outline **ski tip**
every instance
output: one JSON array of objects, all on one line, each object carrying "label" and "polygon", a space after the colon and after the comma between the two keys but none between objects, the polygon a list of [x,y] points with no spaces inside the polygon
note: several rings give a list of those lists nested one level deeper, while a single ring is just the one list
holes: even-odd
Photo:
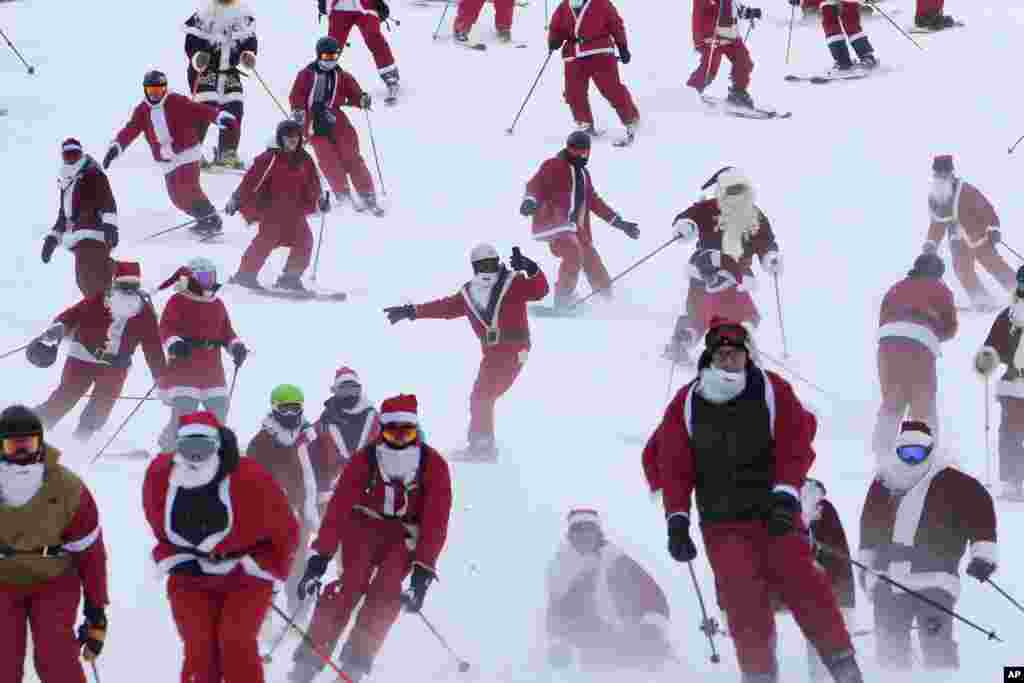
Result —
[{"label": "ski tip", "polygon": [[514,134],[514,130],[511,128],[507,128],[505,131],[506,134],[511,136],[512,135]]}]

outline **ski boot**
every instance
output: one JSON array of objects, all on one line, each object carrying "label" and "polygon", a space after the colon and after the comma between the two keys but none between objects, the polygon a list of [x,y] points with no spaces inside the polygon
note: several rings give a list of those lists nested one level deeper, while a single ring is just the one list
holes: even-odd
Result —
[{"label": "ski boot", "polygon": [[866,35],[862,35],[850,42],[859,60],[857,67],[864,70],[870,70],[878,67],[878,61],[874,54],[873,49]]},{"label": "ski boot", "polygon": [[384,211],[378,204],[374,192],[361,194],[360,197],[363,203],[363,211],[369,211],[379,217],[384,215]]},{"label": "ski boot", "polygon": [[553,308],[555,313],[561,315],[570,316],[577,312],[577,305],[578,299],[573,292],[568,292],[556,291],[554,295]]},{"label": "ski boot", "polygon": [[258,282],[257,274],[253,273],[248,273],[240,271],[229,278],[229,283],[234,284],[251,289],[261,290],[265,288]]},{"label": "ski boot", "polygon": [[746,89],[740,89],[733,86],[729,88],[729,93],[726,99],[728,103],[734,106],[750,109],[754,109],[755,105],[751,97]]},{"label": "ski boot", "polygon": [[583,122],[576,122],[576,130],[586,133],[592,137],[597,137],[598,133],[593,123]]},{"label": "ski boot", "polygon": [[275,284],[275,288],[294,292],[308,292],[301,281],[301,275],[294,273],[282,273],[277,280]]},{"label": "ski boot", "polygon": [[828,72],[828,76],[840,76],[852,72],[853,66],[848,46],[845,40],[838,40],[828,44],[828,46],[834,60],[834,65]]},{"label": "ski boot", "polygon": [[381,77],[387,88],[387,94],[384,101],[388,104],[394,104],[397,99],[400,90],[399,81],[399,73],[396,66],[392,70],[382,75]]},{"label": "ski boot", "polygon": [[498,30],[496,33],[498,43],[505,44],[510,44],[512,41],[511,33],[510,30]]},{"label": "ski boot", "polygon": [[463,44],[469,44],[468,34],[467,32],[455,31],[453,35],[454,41]]},{"label": "ski boot", "polygon": [[915,18],[915,27],[922,29],[933,31],[938,31],[954,27],[957,21],[951,16],[942,14],[941,12],[933,12]]},{"label": "ski boot", "polygon": [[191,232],[202,240],[206,240],[223,233],[222,219],[211,203],[208,201],[198,201],[193,204],[191,215],[197,220],[190,228]]}]

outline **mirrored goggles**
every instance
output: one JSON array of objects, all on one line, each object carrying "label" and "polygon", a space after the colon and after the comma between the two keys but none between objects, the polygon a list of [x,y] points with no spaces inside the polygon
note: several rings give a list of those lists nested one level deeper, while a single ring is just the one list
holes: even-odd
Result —
[{"label": "mirrored goggles", "polygon": [[416,441],[418,437],[418,427],[415,425],[393,424],[382,426],[381,435],[382,439],[389,445],[399,448],[402,448],[410,445]]},{"label": "mirrored goggles", "polygon": [[216,283],[216,274],[212,272],[194,272],[193,276],[202,289],[210,289],[214,287]]},{"label": "mirrored goggles", "polygon": [[304,405],[296,403],[280,403],[273,406],[273,410],[280,415],[293,416],[302,414]]},{"label": "mirrored goggles", "polygon": [[84,154],[81,149],[73,149],[62,152],[62,159],[65,164],[69,165],[73,165],[79,162]]},{"label": "mirrored goggles", "polygon": [[337,62],[340,56],[340,53],[334,52],[320,52],[319,55],[319,60],[325,62]]},{"label": "mirrored goggles", "polygon": [[919,464],[928,458],[934,447],[915,444],[898,446],[896,450],[898,458],[905,463],[914,465]]},{"label": "mirrored goggles", "polygon": [[500,260],[497,258],[489,258],[473,262],[473,267],[474,273],[497,273],[500,269]]},{"label": "mirrored goggles", "polygon": [[163,98],[167,91],[167,85],[148,85],[144,87],[145,96],[152,100],[158,100]]},{"label": "mirrored goggles", "polygon": [[176,452],[186,459],[192,462],[203,462],[217,452],[220,446],[219,440],[204,436],[190,436],[177,439],[176,444]]},{"label": "mirrored goggles", "polygon": [[23,462],[32,460],[38,457],[42,443],[42,439],[41,435],[31,435],[27,436],[12,436],[3,438],[0,442],[0,452],[2,452],[3,459],[12,462]]}]

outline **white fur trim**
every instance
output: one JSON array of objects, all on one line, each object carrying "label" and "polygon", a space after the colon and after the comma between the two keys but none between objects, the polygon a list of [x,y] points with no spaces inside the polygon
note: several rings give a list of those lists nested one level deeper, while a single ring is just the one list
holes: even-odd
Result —
[{"label": "white fur trim", "polygon": [[382,424],[402,423],[403,424],[418,424],[418,416],[416,413],[408,412],[383,412],[380,416],[380,420]]},{"label": "white fur trim", "polygon": [[669,521],[675,517],[680,516],[684,517],[689,522],[689,515],[684,512],[676,512],[669,515],[666,519],[666,521]]},{"label": "white fur trim", "polygon": [[911,445],[934,446],[934,440],[933,436],[922,431],[912,430],[902,431],[896,436],[895,447],[898,448],[901,446]]},{"label": "white fur trim", "polygon": [[993,565],[998,565],[998,546],[996,542],[990,541],[976,541],[970,545],[970,555],[972,559],[981,559]]},{"label": "white fur trim", "polygon": [[918,342],[924,346],[934,355],[940,356],[940,340],[931,328],[923,324],[904,321],[886,323],[879,328],[877,337],[879,341],[883,339],[896,337],[910,339]]},{"label": "white fur trim", "polygon": [[98,524],[89,534],[77,540],[65,542],[62,546],[66,551],[73,553],[79,553],[85,551],[97,541],[101,532]]},{"label": "white fur trim", "polygon": [[182,437],[203,436],[213,438],[219,438],[219,431],[214,427],[210,425],[198,423],[194,423],[181,427],[177,429],[177,436]]},{"label": "white fur trim", "polygon": [[649,495],[651,502],[656,506],[663,508],[664,504],[663,497],[663,489],[656,489],[658,490],[651,491]]},{"label": "white fur trim", "polygon": [[541,232],[535,233],[533,236],[534,239],[540,241],[547,241],[561,234],[567,233],[568,232],[575,233],[579,230],[576,225],[571,223],[560,225]]},{"label": "white fur trim", "polygon": [[84,240],[92,240],[105,243],[106,239],[106,235],[104,231],[84,228],[79,228],[65,233],[65,237],[62,241],[62,245],[69,250],[73,249],[80,242]]},{"label": "white fur trim", "polygon": [[202,388],[187,386],[174,386],[161,392],[161,397],[164,402],[170,402],[177,398],[188,398],[203,402],[213,398],[219,398],[226,397],[228,393],[227,387],[223,385],[218,387]]}]

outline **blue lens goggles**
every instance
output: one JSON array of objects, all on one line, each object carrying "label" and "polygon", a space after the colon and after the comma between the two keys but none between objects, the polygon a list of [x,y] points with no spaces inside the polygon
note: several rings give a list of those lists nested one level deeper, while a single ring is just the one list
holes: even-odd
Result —
[{"label": "blue lens goggles", "polygon": [[900,446],[896,449],[897,455],[902,462],[909,464],[919,464],[928,458],[932,450],[932,446],[928,446],[913,444]]},{"label": "blue lens goggles", "polygon": [[216,453],[219,449],[220,445],[219,440],[203,436],[188,436],[176,439],[176,450],[181,456],[190,461],[197,463],[202,462]]}]

